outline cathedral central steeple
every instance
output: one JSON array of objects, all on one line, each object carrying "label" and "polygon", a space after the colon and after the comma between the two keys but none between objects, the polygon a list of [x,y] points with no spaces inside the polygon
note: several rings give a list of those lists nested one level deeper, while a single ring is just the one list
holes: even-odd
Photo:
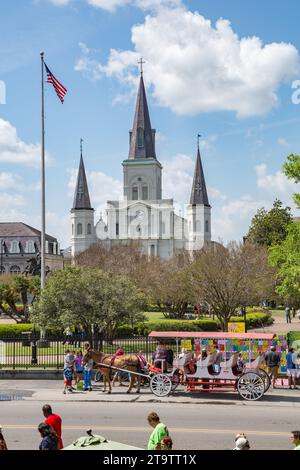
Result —
[{"label": "cathedral central steeple", "polygon": [[155,130],[151,129],[151,124],[145,89],[143,77],[143,72],[141,67],[141,73],[138,93],[133,127],[130,133],[130,146],[128,159],[139,159],[152,158],[156,159],[155,148]]}]

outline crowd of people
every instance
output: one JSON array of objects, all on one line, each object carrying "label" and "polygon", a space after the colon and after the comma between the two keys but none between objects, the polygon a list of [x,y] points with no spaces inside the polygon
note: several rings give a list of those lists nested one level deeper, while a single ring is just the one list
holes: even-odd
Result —
[{"label": "crowd of people", "polygon": [[[58,450],[63,449],[62,432],[62,418],[57,414],[53,413],[52,408],[49,404],[45,404],[42,408],[42,410],[45,420],[38,425],[38,429],[41,439],[38,449],[43,451]],[[160,418],[156,412],[151,412],[147,417],[147,421],[150,427],[153,429],[150,435],[147,446],[147,450],[152,451],[160,450],[164,451],[173,450],[173,440],[166,425],[160,420]],[[242,451],[251,449],[250,443],[245,433],[238,433],[235,437],[233,450],[237,450]],[[290,440],[294,447],[293,450],[300,450],[300,430],[291,431]],[[1,426],[0,427],[0,450],[8,450]]]}]

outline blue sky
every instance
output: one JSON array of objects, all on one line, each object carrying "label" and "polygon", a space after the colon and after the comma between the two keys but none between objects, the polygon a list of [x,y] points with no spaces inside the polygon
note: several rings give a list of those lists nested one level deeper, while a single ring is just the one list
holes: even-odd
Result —
[{"label": "blue sky", "polygon": [[39,158],[40,154],[40,51],[44,49],[46,63],[68,89],[65,104],[61,105],[50,85],[46,85],[47,207],[47,232],[58,237],[64,247],[69,245],[70,231],[69,214],[79,158],[79,140],[84,138],[84,158],[90,186],[90,194],[97,220],[108,199],[118,198],[122,191],[122,162],[128,154],[128,132],[132,125],[138,78],[137,60],[142,55],[146,62],[144,69],[152,125],[158,132],[157,155],[164,167],[164,197],[174,197],[177,207],[183,210],[190,194],[196,149],[196,136],[199,131],[203,136],[201,150],[212,211],[213,239],[240,240],[246,232],[252,217],[260,206],[270,207],[276,197],[294,208],[291,195],[297,188],[282,175],[282,165],[289,153],[299,153],[300,106],[292,102],[293,82],[300,79],[300,34],[297,22],[300,11],[299,1],[294,0],[280,1],[202,0],[31,0],[3,0],[1,5],[0,54],[0,79],[6,88],[6,100],[0,96],[0,221],[24,221],[36,227],[40,226]]}]

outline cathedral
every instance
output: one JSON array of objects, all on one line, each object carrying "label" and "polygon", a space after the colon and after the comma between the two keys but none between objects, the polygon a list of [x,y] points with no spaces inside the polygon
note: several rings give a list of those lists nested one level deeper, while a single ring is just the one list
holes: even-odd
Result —
[{"label": "cathedral", "polygon": [[178,251],[185,250],[192,252],[200,249],[211,242],[211,207],[209,203],[198,141],[194,175],[190,200],[184,217],[175,213],[173,199],[162,199],[162,166],[157,158],[155,146],[155,129],[152,129],[143,78],[143,73],[141,72],[133,126],[129,134],[130,139],[128,158],[123,161],[123,194],[118,201],[107,201],[107,220],[101,218],[95,225],[94,212],[91,203],[83,159],[82,149],[73,204],[71,211],[72,234],[71,243],[71,252],[73,257],[89,248],[93,244],[101,242],[108,249],[116,244],[126,244],[133,239],[138,241],[144,254],[151,256],[158,256],[164,259],[171,259]]}]

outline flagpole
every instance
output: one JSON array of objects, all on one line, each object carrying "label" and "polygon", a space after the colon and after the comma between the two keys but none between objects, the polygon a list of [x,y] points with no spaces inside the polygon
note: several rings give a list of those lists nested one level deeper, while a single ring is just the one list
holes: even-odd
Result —
[{"label": "flagpole", "polygon": [[41,290],[43,290],[45,285],[45,224],[46,226],[45,217],[45,107],[44,84],[44,52],[41,52],[41,64],[42,94],[41,92],[42,104],[41,108],[42,114],[42,137],[41,170]]}]

